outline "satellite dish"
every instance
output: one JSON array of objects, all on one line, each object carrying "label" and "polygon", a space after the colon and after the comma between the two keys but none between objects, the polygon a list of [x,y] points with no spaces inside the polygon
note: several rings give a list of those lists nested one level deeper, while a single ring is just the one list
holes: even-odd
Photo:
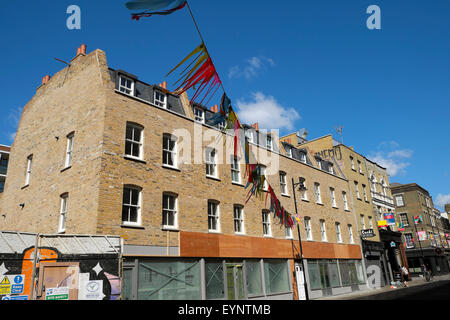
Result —
[{"label": "satellite dish", "polygon": [[300,138],[305,139],[308,134],[308,133],[305,128],[300,129],[297,133],[297,134]]}]

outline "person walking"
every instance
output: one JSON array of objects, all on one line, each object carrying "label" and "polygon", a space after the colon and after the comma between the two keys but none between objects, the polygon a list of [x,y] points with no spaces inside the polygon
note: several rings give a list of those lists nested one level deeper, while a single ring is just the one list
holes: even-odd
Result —
[{"label": "person walking", "polygon": [[401,269],[401,270],[403,277],[405,287],[408,287],[409,273],[406,267],[404,265]]}]

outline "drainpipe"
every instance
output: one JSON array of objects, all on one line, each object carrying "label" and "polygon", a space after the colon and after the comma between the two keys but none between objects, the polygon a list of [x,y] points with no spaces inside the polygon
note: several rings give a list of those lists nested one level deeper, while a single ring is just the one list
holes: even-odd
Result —
[{"label": "drainpipe", "polygon": [[34,255],[33,268],[32,272],[31,287],[31,295],[30,300],[35,300],[36,296],[35,288],[37,287],[35,286],[36,276],[37,264],[39,252],[39,242],[40,234],[37,234],[36,237]]}]

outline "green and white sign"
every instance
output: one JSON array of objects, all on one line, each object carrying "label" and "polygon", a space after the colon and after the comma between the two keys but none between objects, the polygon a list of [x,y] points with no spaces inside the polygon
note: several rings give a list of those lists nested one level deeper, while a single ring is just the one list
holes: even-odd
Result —
[{"label": "green and white sign", "polygon": [[46,300],[69,300],[69,288],[67,287],[61,287],[59,288],[50,288],[46,289]]}]

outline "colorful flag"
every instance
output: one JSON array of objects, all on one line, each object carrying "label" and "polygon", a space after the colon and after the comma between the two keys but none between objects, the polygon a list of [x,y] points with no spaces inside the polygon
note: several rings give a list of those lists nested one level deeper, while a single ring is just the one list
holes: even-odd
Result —
[{"label": "colorful flag", "polygon": [[[195,101],[203,92],[203,98],[200,103],[201,104],[206,97],[211,95],[211,98],[222,84],[214,65],[206,49],[206,47],[203,43],[195,49],[175,67],[167,74],[169,75],[189,60],[192,60],[184,70],[180,74],[180,79],[174,83],[176,84],[181,82],[175,90],[179,95],[193,87],[196,90],[190,102]],[[204,92],[205,88],[207,92]]]},{"label": "colorful flag", "polygon": [[[188,2],[185,0],[139,0],[135,1],[131,1],[126,3],[126,7],[130,10],[147,10],[140,13],[132,13],[132,19],[137,20],[143,17],[150,17],[153,15],[167,15],[179,10],[185,7]],[[164,8],[168,9],[161,11],[156,11]]]},{"label": "colorful flag", "polygon": [[295,219],[299,225],[301,222],[302,222],[300,216],[296,214],[295,217]]},{"label": "colorful flag", "polygon": [[414,220],[415,224],[422,224],[423,222],[422,216],[420,215],[416,216],[414,216]]},{"label": "colorful flag", "polygon": [[400,223],[397,223],[398,231],[405,231],[405,228],[403,223],[402,222],[398,222]]},{"label": "colorful flag", "polygon": [[419,231],[418,233],[417,231],[417,236],[420,241],[428,240],[427,239],[427,235],[425,231]]}]

